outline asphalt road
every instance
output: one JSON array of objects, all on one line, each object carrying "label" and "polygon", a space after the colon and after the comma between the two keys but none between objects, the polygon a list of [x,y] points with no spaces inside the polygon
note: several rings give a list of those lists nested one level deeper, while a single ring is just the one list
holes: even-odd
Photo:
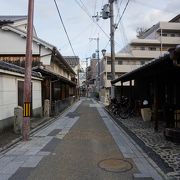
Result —
[{"label": "asphalt road", "polygon": [[6,152],[0,156],[0,180],[133,180],[162,180],[162,174],[156,164],[154,164],[135,142],[124,131],[121,127],[117,126],[111,118],[105,111],[102,105],[92,100],[86,98],[77,102],[73,106],[54,121],[33,134],[29,142],[19,142]]},{"label": "asphalt road", "polygon": [[133,179],[132,174],[137,171],[133,165],[131,169],[125,172],[111,172],[115,166],[119,166],[113,164],[113,161],[106,165],[111,169],[105,170],[101,168],[99,163],[106,159],[123,159],[122,154],[119,150],[112,137],[101,118],[96,108],[97,107],[90,107],[91,101],[87,100],[82,102],[82,103],[74,113],[69,114],[69,117],[77,117],[78,115],[79,119],[62,140],[54,138],[49,145],[50,146],[48,150],[50,150],[51,154],[42,159],[38,166],[30,171],[29,175],[28,180],[78,180],[128,180]]}]

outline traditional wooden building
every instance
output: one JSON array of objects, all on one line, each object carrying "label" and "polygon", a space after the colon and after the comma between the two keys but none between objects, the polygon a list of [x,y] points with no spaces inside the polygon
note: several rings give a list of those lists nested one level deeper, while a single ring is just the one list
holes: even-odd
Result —
[{"label": "traditional wooden building", "polygon": [[[4,129],[9,127],[13,125],[14,115],[14,108],[18,106],[22,106],[23,108],[23,93],[24,75],[25,69],[16,65],[0,61],[0,131],[3,131]],[[34,117],[38,116],[38,117],[42,116],[42,97],[41,92],[42,94],[42,88],[41,83],[43,80],[41,74],[33,71],[32,73],[31,90],[32,91],[31,102],[32,114],[30,115]]]},{"label": "traditional wooden building", "polygon": [[[42,84],[43,88],[42,89],[42,105],[45,99],[49,99],[52,106],[55,104],[55,101],[63,100],[76,95],[76,89],[77,83],[76,78],[76,74],[69,64],[65,60],[56,47],[45,41],[37,37],[36,31],[34,27],[33,36],[33,41],[32,56],[33,54],[32,63],[33,68],[37,72],[41,72],[45,78]],[[25,61],[26,44],[27,28],[27,16],[0,16],[0,38],[4,43],[0,43],[0,61],[4,61],[8,62],[24,67]]]}]

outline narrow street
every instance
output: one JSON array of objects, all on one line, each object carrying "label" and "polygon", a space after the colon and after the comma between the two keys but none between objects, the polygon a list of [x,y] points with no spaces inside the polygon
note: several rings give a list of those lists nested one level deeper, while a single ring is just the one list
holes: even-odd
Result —
[{"label": "narrow street", "polygon": [[141,151],[138,147],[122,129],[116,125],[105,111],[101,105],[93,100],[85,98],[74,104],[71,108],[58,118],[53,123],[37,132],[31,136],[31,140],[27,142],[20,142],[4,154],[0,155],[0,180],[27,180],[51,180],[49,179],[58,180],[111,180],[152,179],[163,179],[157,171],[157,167],[150,162],[146,154]]}]

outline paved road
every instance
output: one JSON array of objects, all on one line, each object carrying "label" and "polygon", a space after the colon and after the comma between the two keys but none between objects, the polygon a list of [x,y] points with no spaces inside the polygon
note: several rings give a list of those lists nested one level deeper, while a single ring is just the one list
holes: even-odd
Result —
[{"label": "paved road", "polygon": [[148,161],[147,156],[136,147],[136,144],[120,129],[116,126],[108,115],[101,106],[101,105],[89,99],[84,99],[75,104],[73,107],[62,116],[57,119],[54,123],[33,135],[31,141],[18,143],[15,147],[2,156],[0,160],[0,180],[10,179],[11,180],[89,180],[108,180],[155,179],[160,180],[161,178],[153,166]]}]

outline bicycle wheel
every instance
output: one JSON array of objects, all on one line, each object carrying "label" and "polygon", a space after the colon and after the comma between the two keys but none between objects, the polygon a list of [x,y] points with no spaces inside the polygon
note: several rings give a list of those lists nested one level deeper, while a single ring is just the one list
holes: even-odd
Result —
[{"label": "bicycle wheel", "polygon": [[129,116],[129,108],[127,104],[122,105],[120,106],[118,114],[120,118],[125,119],[127,119]]}]

